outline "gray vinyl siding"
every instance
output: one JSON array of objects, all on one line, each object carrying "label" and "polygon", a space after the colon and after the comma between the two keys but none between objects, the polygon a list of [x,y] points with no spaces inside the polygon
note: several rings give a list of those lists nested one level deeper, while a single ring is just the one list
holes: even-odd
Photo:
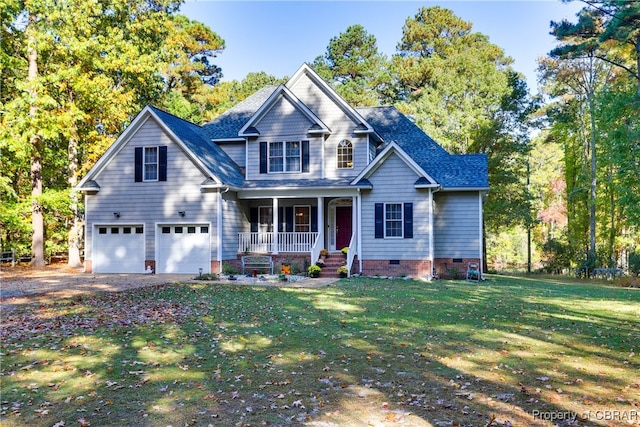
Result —
[{"label": "gray vinyl siding", "polygon": [[[96,195],[86,195],[86,258],[91,260],[91,244],[93,224],[143,224],[145,229],[145,260],[155,260],[155,236],[157,224],[210,224],[210,231],[212,238],[212,259],[216,259],[216,245],[215,247],[217,205],[216,200],[218,194],[214,192],[204,193],[200,191],[200,185],[206,177],[185,154],[183,150],[168,137],[154,119],[149,118],[138,130],[118,153],[110,161],[95,179],[101,189]],[[167,146],[167,182],[134,182],[134,147]],[[114,211],[120,212],[120,218],[114,218]],[[179,216],[178,211],[186,211],[185,217]]]},{"label": "gray vinyl siding", "polygon": [[255,126],[262,136],[278,136],[286,139],[306,135],[309,128],[313,123],[309,118],[286,98],[282,96],[272,106],[266,114],[259,121]]},{"label": "gray vinyl siding", "polygon": [[[369,260],[408,260],[425,259],[429,257],[429,189],[416,190],[414,184],[418,177],[396,154],[392,154],[374,173],[369,179],[373,186],[372,191],[362,191],[362,259]],[[413,238],[375,238],[375,203],[413,203]]]},{"label": "gray vinyl siding", "polygon": [[[326,178],[356,176],[369,162],[368,141],[367,136],[355,135],[354,130],[359,123],[355,123],[325,92],[306,76],[302,76],[290,89],[332,132],[324,143],[325,155],[324,169]],[[354,169],[337,169],[337,143],[346,138],[352,142],[354,150]],[[320,157],[314,160],[312,157],[312,161],[320,161]]]},{"label": "gray vinyl siding", "polygon": [[[359,136],[339,135],[331,135],[325,142],[325,177],[329,178],[356,177],[362,169],[364,169],[369,163],[368,143],[366,137]],[[352,143],[353,157],[353,168],[347,168],[337,169],[337,152],[338,144],[343,140],[348,140]]]},{"label": "gray vinyl siding", "polygon": [[230,142],[218,143],[218,146],[240,167],[246,167],[246,157],[245,153],[246,149],[246,143],[243,141],[239,142]]},{"label": "gray vinyl siding", "polygon": [[480,200],[477,192],[437,192],[434,197],[435,206],[434,213],[434,224],[435,232],[434,236],[435,258],[480,258]]},{"label": "gray vinyl siding", "polygon": [[234,259],[237,257],[238,245],[238,233],[242,231],[249,231],[248,219],[244,214],[243,203],[237,199],[237,194],[232,192],[228,192],[222,194],[222,220],[223,224],[222,231],[222,260]]}]

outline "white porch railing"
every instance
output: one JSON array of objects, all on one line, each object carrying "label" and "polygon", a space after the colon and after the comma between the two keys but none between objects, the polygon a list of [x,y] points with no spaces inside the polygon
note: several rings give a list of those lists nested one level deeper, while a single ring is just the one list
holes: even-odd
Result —
[{"label": "white porch railing", "polygon": [[349,247],[347,255],[347,268],[348,274],[350,277],[353,263],[355,256],[357,255],[355,241],[355,233],[353,233],[350,240]]},{"label": "white porch railing", "polygon": [[277,235],[277,252],[310,252],[318,237],[318,232],[281,232],[277,233],[269,232],[244,232],[239,234],[239,239],[238,252],[267,253],[273,253],[275,249],[274,239]]}]

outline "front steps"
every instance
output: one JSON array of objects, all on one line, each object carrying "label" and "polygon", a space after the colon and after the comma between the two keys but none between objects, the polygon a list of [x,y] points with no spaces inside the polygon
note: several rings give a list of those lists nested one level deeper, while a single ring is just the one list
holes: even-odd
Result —
[{"label": "front steps", "polygon": [[323,267],[319,277],[326,278],[339,278],[340,276],[337,272],[337,270],[340,266],[345,265],[346,259],[342,252],[333,252],[328,255],[325,259],[325,263]]}]

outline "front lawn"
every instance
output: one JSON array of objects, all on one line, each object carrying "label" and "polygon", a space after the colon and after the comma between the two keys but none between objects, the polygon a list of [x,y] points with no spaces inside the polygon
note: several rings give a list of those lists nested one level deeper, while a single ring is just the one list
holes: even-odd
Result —
[{"label": "front lawn", "polygon": [[577,416],[577,425],[640,425],[640,290],[585,283],[566,283],[496,276],[481,284],[462,281],[422,282],[360,278],[343,280],[327,288],[305,289],[221,285],[206,283],[145,288],[122,293],[88,296],[2,313],[1,376],[1,426],[34,426],[337,425],[401,425],[422,426],[552,425]]}]

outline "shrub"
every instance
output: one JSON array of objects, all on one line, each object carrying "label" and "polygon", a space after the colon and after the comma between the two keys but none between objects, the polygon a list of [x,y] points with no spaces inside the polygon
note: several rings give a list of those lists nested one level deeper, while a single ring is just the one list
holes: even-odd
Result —
[{"label": "shrub", "polygon": [[308,272],[309,276],[314,277],[319,275],[321,271],[321,269],[319,266],[315,265],[312,265],[308,267]]}]

